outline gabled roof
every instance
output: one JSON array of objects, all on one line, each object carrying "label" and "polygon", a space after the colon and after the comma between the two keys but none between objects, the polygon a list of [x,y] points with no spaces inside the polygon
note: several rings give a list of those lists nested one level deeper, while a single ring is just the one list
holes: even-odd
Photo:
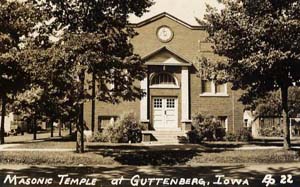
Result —
[{"label": "gabled roof", "polygon": [[[181,60],[183,63],[161,64],[162,65],[166,65],[183,66],[191,66],[192,64],[192,62],[188,60],[189,59],[181,55],[179,55],[179,53],[173,50],[166,46],[164,46],[148,54],[143,57],[142,56],[142,60],[146,61],[150,59],[156,55],[162,52],[166,52],[169,53],[175,57]],[[148,62],[147,61],[146,65],[159,65],[157,64],[152,64]]]},{"label": "gabled roof", "polygon": [[170,14],[166,12],[162,12],[164,13],[157,14],[157,15],[147,19],[143,21],[138,23],[135,23],[129,24],[133,27],[141,27],[145,25],[155,21],[164,17],[166,17],[190,29],[194,30],[201,29],[205,29],[205,27],[200,25],[198,26],[194,26],[187,23]]}]

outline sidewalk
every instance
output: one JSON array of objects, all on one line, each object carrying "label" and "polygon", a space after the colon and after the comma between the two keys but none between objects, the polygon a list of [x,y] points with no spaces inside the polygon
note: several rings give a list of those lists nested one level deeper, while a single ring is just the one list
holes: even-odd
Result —
[{"label": "sidewalk", "polygon": [[[12,152],[16,151],[18,152],[22,151],[31,152],[71,152],[75,151],[75,146],[74,149],[66,148],[19,148],[23,145],[21,144],[3,144],[5,145],[0,145],[0,152],[3,151]],[[246,150],[263,150],[278,149],[282,149],[282,147],[280,146],[267,146],[247,145],[242,145],[239,147],[235,147],[231,148],[231,147],[227,148],[213,147],[208,147],[204,149],[213,150],[225,150],[229,151]],[[201,147],[196,146],[198,145],[180,144],[178,145],[142,145],[148,147],[150,148],[148,149],[159,149],[163,147],[165,147],[171,149],[175,149],[179,150],[182,149],[186,150],[189,149],[193,150],[198,149],[203,149],[203,146]],[[117,147],[120,145],[110,145],[110,149],[113,150],[115,146]],[[291,148],[296,149],[300,149],[300,146],[294,146]],[[98,150],[95,148],[96,149],[90,148],[86,148],[86,150]],[[132,145],[132,149],[133,148],[137,146],[138,145]],[[130,148],[131,145],[126,145]],[[131,151],[133,151],[138,149],[134,149]],[[16,148],[13,147],[18,147]]]},{"label": "sidewalk", "polygon": [[19,147],[23,145],[21,144],[2,144],[4,145],[0,145],[0,152],[15,152],[13,151],[20,152],[22,151],[27,152],[58,152],[71,152],[75,151],[75,147],[74,149],[56,148],[13,148],[15,147]]}]

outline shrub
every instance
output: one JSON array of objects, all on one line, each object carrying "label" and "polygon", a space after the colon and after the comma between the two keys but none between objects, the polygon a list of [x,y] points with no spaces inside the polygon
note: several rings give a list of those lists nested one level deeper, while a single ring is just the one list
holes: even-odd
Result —
[{"label": "shrub", "polygon": [[238,130],[237,133],[228,133],[226,136],[226,140],[229,141],[238,141],[247,142],[253,139],[252,135],[251,128],[242,128]]},{"label": "shrub", "polygon": [[263,127],[259,129],[259,134],[260,136],[271,137],[282,137],[283,135],[283,131],[280,126],[276,127],[277,126],[270,126],[266,127]]},{"label": "shrub", "polygon": [[281,118],[277,117],[263,117],[259,118],[259,132],[258,132],[260,136],[269,137],[282,137],[284,133],[283,132],[282,128],[280,124],[281,124]]},{"label": "shrub", "polygon": [[126,143],[130,142],[133,143],[137,143],[141,142],[142,138],[142,131],[143,127],[142,126],[136,118],[134,114],[135,113],[128,113],[123,115],[113,124],[111,124],[100,133],[99,134],[97,133],[92,140],[93,141],[107,142],[118,143]]},{"label": "shrub", "polygon": [[226,140],[229,141],[237,141],[237,139],[238,139],[236,134],[234,133],[227,133],[225,137]]},{"label": "shrub", "polygon": [[91,138],[87,141],[92,142],[109,142],[109,140],[107,134],[104,134],[104,132],[96,132],[96,134],[95,132],[93,136],[91,136]]},{"label": "shrub", "polygon": [[204,136],[202,132],[195,129],[192,130],[188,132],[187,133],[188,138],[189,142],[189,143],[193,143],[194,144],[202,142],[204,138]]},{"label": "shrub", "polygon": [[222,127],[221,122],[212,116],[206,117],[198,113],[197,114],[193,116],[192,129],[192,130],[187,133],[189,140],[190,143],[199,143],[204,140],[214,141],[215,140],[223,140],[224,137],[226,133],[225,134],[225,129]]},{"label": "shrub", "polygon": [[252,136],[251,128],[246,128],[247,127],[243,128],[242,127],[239,131],[238,129],[237,136],[237,140],[240,141],[247,142],[251,140],[252,140],[253,137]]}]

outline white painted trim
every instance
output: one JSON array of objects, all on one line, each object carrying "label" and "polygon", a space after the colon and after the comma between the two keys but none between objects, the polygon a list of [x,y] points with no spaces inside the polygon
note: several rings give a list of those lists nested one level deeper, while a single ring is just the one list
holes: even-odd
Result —
[{"label": "white painted trim", "polygon": [[148,77],[146,77],[139,83],[141,84],[141,88],[145,93],[145,95],[141,98],[140,105],[140,120],[143,121],[149,121],[148,116]]},{"label": "white painted trim", "polygon": [[200,95],[200,96],[205,97],[229,97],[229,95],[227,94],[221,94],[207,93],[209,92],[201,94]]},{"label": "white painted trim", "polygon": [[[164,46],[162,47],[157,49],[147,55],[146,54],[143,58],[142,56],[142,60],[146,61],[145,65],[161,65],[178,66],[192,66],[193,63],[186,57],[184,56],[179,56],[177,51],[174,51],[174,50],[167,47],[168,46]],[[151,62],[151,57],[152,57],[160,53],[162,51],[166,51],[176,58],[179,58],[182,62],[179,61],[179,64],[178,62],[172,63],[159,63],[159,64]]]},{"label": "white painted trim", "polygon": [[211,81],[211,91],[213,92],[208,92],[206,93],[216,94],[216,85],[214,81]]},{"label": "white painted trim", "polygon": [[182,99],[181,104],[182,108],[181,113],[182,113],[181,120],[185,121],[188,120],[189,120],[189,69],[186,67],[182,67],[181,74],[181,97]]},{"label": "white painted trim", "polygon": [[158,63],[149,62],[145,63],[145,65],[149,65],[152,66],[150,65],[157,66],[193,66],[190,64],[185,64],[179,63],[181,64],[175,63],[163,63],[159,64],[159,63]]},{"label": "white painted trim", "polygon": [[181,123],[191,123],[193,121],[191,120],[181,120]]},{"label": "white painted trim", "polygon": [[226,116],[225,125],[225,131],[228,132],[228,116]]},{"label": "white painted trim", "polygon": [[156,15],[140,22],[136,23],[131,23],[130,25],[133,27],[141,27],[145,25],[155,21],[162,18],[162,17],[166,17],[186,27],[192,30],[204,30],[205,28],[205,26],[201,25],[191,25],[176,17],[166,12],[162,12],[162,13]]},{"label": "white painted trim", "polygon": [[150,86],[150,88],[154,88],[165,89],[178,89],[181,87],[177,85],[176,86],[174,85],[165,85],[161,84],[159,85],[154,85]]}]

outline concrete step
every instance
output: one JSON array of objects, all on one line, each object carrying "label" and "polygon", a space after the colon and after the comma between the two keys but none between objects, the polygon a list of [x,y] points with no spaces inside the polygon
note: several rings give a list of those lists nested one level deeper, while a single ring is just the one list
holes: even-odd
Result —
[{"label": "concrete step", "polygon": [[144,131],[142,132],[149,133],[185,133],[185,131],[179,130],[146,130],[148,131]]},{"label": "concrete step", "polygon": [[150,134],[163,135],[186,135],[186,133],[184,132],[179,131],[181,132],[163,132],[155,131]]},{"label": "concrete step", "polygon": [[185,143],[187,142],[186,133],[187,132],[175,130],[170,130],[168,131],[143,131],[144,134],[152,134],[152,135],[156,140],[157,141],[152,141],[152,143],[163,144],[174,144]]}]

